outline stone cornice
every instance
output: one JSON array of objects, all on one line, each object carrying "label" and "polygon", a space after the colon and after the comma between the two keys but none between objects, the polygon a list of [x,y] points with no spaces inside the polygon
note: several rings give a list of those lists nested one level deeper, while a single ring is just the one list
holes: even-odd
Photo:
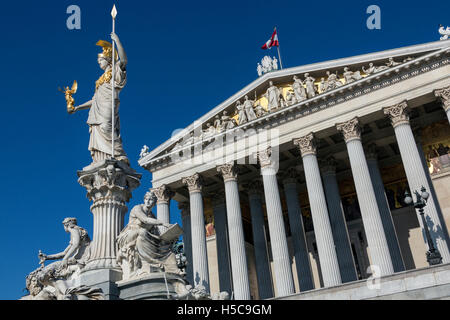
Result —
[{"label": "stone cornice", "polygon": [[[223,137],[235,130],[255,128],[267,126],[270,123],[276,121],[281,117],[288,115],[292,118],[303,117],[315,112],[346,102],[350,100],[383,88],[418,75],[441,67],[447,65],[449,61],[447,55],[450,50],[448,47],[413,60],[366,77],[343,86],[315,96],[315,97],[287,107],[283,108],[237,127],[226,132],[220,133],[208,138],[210,140]],[[205,145],[205,141],[199,141],[193,144],[151,159],[152,153],[139,161],[140,165],[151,171],[172,164],[171,156],[183,150],[189,150],[197,145]]]}]

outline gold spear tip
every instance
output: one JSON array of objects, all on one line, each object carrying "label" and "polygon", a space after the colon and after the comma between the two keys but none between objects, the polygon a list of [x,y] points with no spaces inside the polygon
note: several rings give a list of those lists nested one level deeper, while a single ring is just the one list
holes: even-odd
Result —
[{"label": "gold spear tip", "polygon": [[114,5],[112,9],[111,14],[111,15],[113,18],[114,19],[116,18],[117,14],[117,10],[115,4]]}]

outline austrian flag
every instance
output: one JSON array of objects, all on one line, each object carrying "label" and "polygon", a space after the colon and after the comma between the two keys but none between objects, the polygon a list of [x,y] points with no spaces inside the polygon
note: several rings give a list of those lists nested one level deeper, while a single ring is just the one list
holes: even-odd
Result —
[{"label": "austrian flag", "polygon": [[271,37],[261,48],[264,49],[269,49],[274,46],[278,47],[279,46],[278,37],[276,29],[275,29]]}]

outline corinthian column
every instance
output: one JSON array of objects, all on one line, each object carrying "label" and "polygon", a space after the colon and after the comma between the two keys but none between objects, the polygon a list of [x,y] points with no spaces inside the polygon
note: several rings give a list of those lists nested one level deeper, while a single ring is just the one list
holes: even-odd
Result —
[{"label": "corinthian column", "polygon": [[230,252],[228,242],[229,235],[228,234],[226,205],[224,197],[224,191],[222,190],[212,195],[212,198],[215,230],[216,234],[216,241],[219,272],[219,279],[220,291],[225,291],[231,294],[233,286],[232,285],[230,262]]},{"label": "corinthian column", "polygon": [[330,222],[328,214],[327,206],[318,164],[316,153],[316,148],[313,134],[311,133],[303,137],[294,140],[294,145],[298,146],[302,157],[310,206],[318,252],[319,256],[322,274],[325,287],[334,286],[342,283],[339,269],[339,265],[337,256]]},{"label": "corinthian column", "polygon": [[202,192],[202,178],[197,172],[193,175],[182,179],[182,183],[187,185],[189,191],[190,201],[191,225],[191,231],[193,271],[194,286],[203,285],[209,293],[210,288],[209,283],[209,272],[208,265],[206,241],[205,227]]},{"label": "corinthian column", "polygon": [[394,269],[395,272],[405,271],[404,263],[399,245],[394,224],[387,200],[384,185],[378,166],[376,144],[372,144],[368,146],[367,158],[367,162],[372,181],[379,210],[385,232]]},{"label": "corinthian column", "polygon": [[255,258],[256,270],[257,277],[259,298],[264,299],[273,298],[273,292],[272,277],[270,268],[267,248],[266,233],[264,219],[264,214],[262,204],[261,192],[262,188],[261,182],[257,180],[252,182],[247,186],[251,216]]},{"label": "corinthian column", "polygon": [[193,270],[192,251],[191,230],[190,213],[189,202],[180,202],[178,205],[181,214],[183,231],[183,245],[184,253],[186,257],[187,261],[186,270],[186,276],[189,283],[193,285]]},{"label": "corinthian column", "polygon": [[236,300],[247,300],[251,299],[250,290],[244,236],[241,210],[240,206],[239,193],[237,179],[238,170],[234,162],[218,166],[216,171],[220,172],[224,180],[225,186],[226,203],[228,228],[230,251],[234,296]]},{"label": "corinthian column", "polygon": [[343,210],[336,174],[336,167],[337,163],[334,157],[329,157],[322,168],[322,174],[326,199],[328,206],[330,221],[332,229],[334,241],[335,243],[342,281],[344,283],[357,280],[357,275],[352,250],[350,244],[347,227]]},{"label": "corinthian column", "polygon": [[279,190],[277,181],[275,165],[272,160],[272,151],[270,147],[267,149],[258,153],[258,157],[261,167],[261,172],[263,179],[264,190],[266,202],[270,239],[274,266],[274,271],[276,282],[277,296],[286,296],[295,292],[291,266],[287,242]]},{"label": "corinthian column", "polygon": [[347,122],[341,123],[336,125],[338,131],[341,131],[346,142],[352,172],[364,227],[372,260],[372,264],[380,267],[380,275],[388,275],[394,272],[393,266],[378,206],[368,167],[361,140],[361,131],[358,118],[355,118]]},{"label": "corinthian column", "polygon": [[450,86],[448,86],[434,91],[434,95],[440,99],[442,103],[442,105],[446,113],[447,117],[450,123]]},{"label": "corinthian column", "polygon": [[[165,185],[159,186],[161,187],[151,189],[151,190],[155,195],[157,199],[157,218],[162,221],[166,223],[170,223],[170,212],[169,205],[170,199],[173,195],[173,192]],[[159,229],[161,233],[165,231],[168,228],[161,226],[160,225]]]},{"label": "corinthian column", "polygon": [[314,285],[305,236],[305,234],[297,188],[297,173],[295,168],[290,168],[285,174],[283,178],[283,184],[288,210],[289,221],[291,233],[291,237],[293,244],[297,272],[297,276],[299,283],[300,291],[305,291],[314,289]]},{"label": "corinthian column", "polygon": [[[403,164],[411,191],[418,190],[423,186],[429,191],[431,190],[420,157],[410,125],[409,120],[409,111],[406,100],[404,102],[385,108],[384,113],[388,115],[394,128],[395,134],[399,148]],[[448,239],[443,231],[446,226],[444,221],[440,219],[436,207],[434,198],[430,197],[424,210],[425,216],[432,239],[440,252],[443,259],[443,263],[450,263],[450,254],[448,244]],[[416,211],[420,225],[423,229],[422,221],[417,211]]]},{"label": "corinthian column", "polygon": [[107,159],[90,166],[82,171],[78,171],[79,180],[79,184],[87,189],[87,197],[92,202],[91,211],[94,217],[93,232],[93,240],[90,247],[91,252],[89,260],[83,271],[99,269],[114,269],[121,270],[116,261],[116,240],[119,233],[123,228],[124,222],[124,216],[127,210],[126,202],[128,202],[132,196],[131,192],[140,185],[140,181],[141,175],[136,172],[122,162],[114,160]]}]

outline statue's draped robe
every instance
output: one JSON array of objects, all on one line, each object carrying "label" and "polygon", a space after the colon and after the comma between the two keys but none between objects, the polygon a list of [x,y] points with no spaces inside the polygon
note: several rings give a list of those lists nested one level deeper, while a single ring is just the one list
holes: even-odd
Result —
[{"label": "statue's draped robe", "polygon": [[158,267],[167,260],[172,253],[171,249],[174,242],[163,241],[160,237],[158,227],[144,222],[148,218],[155,218],[152,213],[147,216],[142,207],[142,205],[137,205],[131,210],[128,225],[122,230],[117,239],[118,249],[125,252],[129,249],[136,250],[141,261],[147,263],[151,266]]},{"label": "statue's draped robe", "polygon": [[[106,81],[99,85],[95,92],[92,102],[87,123],[90,128],[90,139],[88,148],[91,152],[94,163],[110,157],[112,150],[112,87],[110,81]],[[114,158],[124,161],[127,157],[124,151],[120,134],[119,105],[119,101],[117,97],[115,104],[115,113],[114,118],[115,122],[114,135]],[[116,98],[126,83],[126,71],[120,67],[120,63],[115,64],[115,84]]]},{"label": "statue's draped robe", "polygon": [[279,98],[280,92],[278,88],[274,86],[273,86],[269,88],[267,92],[268,94],[268,100],[269,110],[279,109]]}]

